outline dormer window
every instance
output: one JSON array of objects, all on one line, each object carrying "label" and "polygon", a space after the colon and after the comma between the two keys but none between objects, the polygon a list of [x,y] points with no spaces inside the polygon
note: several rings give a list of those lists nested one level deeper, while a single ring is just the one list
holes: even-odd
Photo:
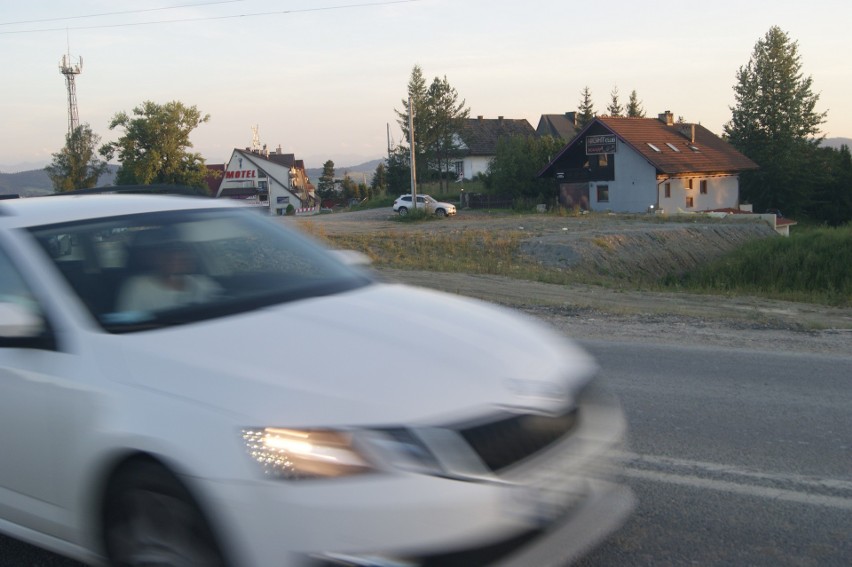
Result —
[{"label": "dormer window", "polygon": [[659,148],[655,145],[649,142],[646,142],[647,145],[653,150],[658,153],[661,153],[661,149]]}]

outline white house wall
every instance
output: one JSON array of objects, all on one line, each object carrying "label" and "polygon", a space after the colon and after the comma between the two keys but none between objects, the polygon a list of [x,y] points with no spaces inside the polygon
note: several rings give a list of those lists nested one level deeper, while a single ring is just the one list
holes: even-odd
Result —
[{"label": "white house wall", "polygon": [[474,179],[479,173],[486,174],[488,170],[490,163],[493,158],[488,156],[466,156],[464,160],[463,170],[464,178],[469,179]]},{"label": "white house wall", "polygon": [[[656,169],[639,154],[618,140],[616,151],[614,155],[614,180],[594,182],[590,183],[590,208],[595,211],[632,212],[646,212],[650,205],[655,205],[657,200],[656,185]],[[603,202],[598,200],[598,186],[608,186],[609,202]]]},{"label": "white house wall", "polygon": [[[737,208],[739,204],[739,184],[737,175],[728,175],[708,177],[695,176],[684,178],[673,178],[666,181],[657,180],[656,168],[640,155],[618,139],[615,157],[614,180],[593,182],[589,183],[589,200],[591,210],[598,211],[629,212],[647,212],[651,206],[666,213],[675,214],[681,211],[693,212],[726,208]],[[598,201],[598,189],[601,185],[608,186],[609,200],[605,202]],[[702,179],[707,181],[707,194],[701,194],[700,188]],[[670,198],[665,197],[665,182],[671,183]],[[692,207],[687,207],[687,199],[692,196]],[[690,177],[692,180],[692,190],[688,186]]]},{"label": "white house wall", "polygon": [[[693,212],[729,208],[737,209],[739,205],[739,183],[737,175],[726,175],[728,176],[706,177],[697,176],[685,178],[676,178],[661,182],[659,186],[659,207],[664,213],[675,214],[679,212]],[[700,188],[702,179],[707,181],[707,194],[701,194]],[[665,192],[666,183],[670,183],[670,197],[666,199]],[[687,197],[692,197],[693,207],[688,206]],[[688,188],[690,179],[692,180],[692,189]]]}]

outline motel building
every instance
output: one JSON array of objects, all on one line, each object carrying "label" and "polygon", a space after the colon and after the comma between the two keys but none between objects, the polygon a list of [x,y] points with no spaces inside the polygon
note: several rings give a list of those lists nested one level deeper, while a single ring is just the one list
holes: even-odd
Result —
[{"label": "motel building", "polygon": [[271,154],[264,145],[262,149],[234,149],[229,160],[225,165],[216,197],[238,199],[252,205],[269,209],[270,214],[284,215],[291,204],[296,214],[310,214],[319,212],[319,202],[313,186],[308,180],[303,160],[295,160],[295,155],[282,153],[280,146]]}]

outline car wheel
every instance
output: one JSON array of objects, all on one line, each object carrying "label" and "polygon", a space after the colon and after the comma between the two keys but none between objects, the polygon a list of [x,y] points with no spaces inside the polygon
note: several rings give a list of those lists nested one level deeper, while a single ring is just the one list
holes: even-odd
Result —
[{"label": "car wheel", "polygon": [[440,208],[435,211],[436,216],[441,217],[445,217],[446,215],[446,210],[442,208]]},{"label": "car wheel", "polygon": [[408,213],[408,209],[405,207],[400,207],[398,210],[398,214],[401,216],[406,216]]},{"label": "car wheel", "polygon": [[145,462],[139,464],[124,472],[112,483],[107,496],[104,514],[104,538],[106,553],[111,566],[179,566],[183,567],[224,566],[225,561],[215,542],[211,529],[188,491],[174,475],[158,464]]}]

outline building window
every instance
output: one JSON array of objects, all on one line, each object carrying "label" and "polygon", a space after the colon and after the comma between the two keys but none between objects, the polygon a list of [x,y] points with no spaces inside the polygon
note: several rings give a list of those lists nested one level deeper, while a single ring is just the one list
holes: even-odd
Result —
[{"label": "building window", "polygon": [[680,150],[674,145],[672,143],[666,142],[666,145],[675,152],[680,152]]},{"label": "building window", "polygon": [[647,145],[654,151],[658,153],[662,153],[661,152],[660,148],[653,144],[649,142],[646,142]]},{"label": "building window", "polygon": [[694,208],[694,198],[691,196],[687,196],[686,199],[686,208]]},{"label": "building window", "polygon": [[708,189],[707,180],[701,180],[700,183],[700,194],[706,194],[708,193]]},{"label": "building window", "polygon": [[665,198],[671,198],[671,184],[670,182],[666,182],[664,186],[664,190]]},{"label": "building window", "polygon": [[609,202],[608,185],[597,185],[597,200],[600,204],[600,202]]}]

